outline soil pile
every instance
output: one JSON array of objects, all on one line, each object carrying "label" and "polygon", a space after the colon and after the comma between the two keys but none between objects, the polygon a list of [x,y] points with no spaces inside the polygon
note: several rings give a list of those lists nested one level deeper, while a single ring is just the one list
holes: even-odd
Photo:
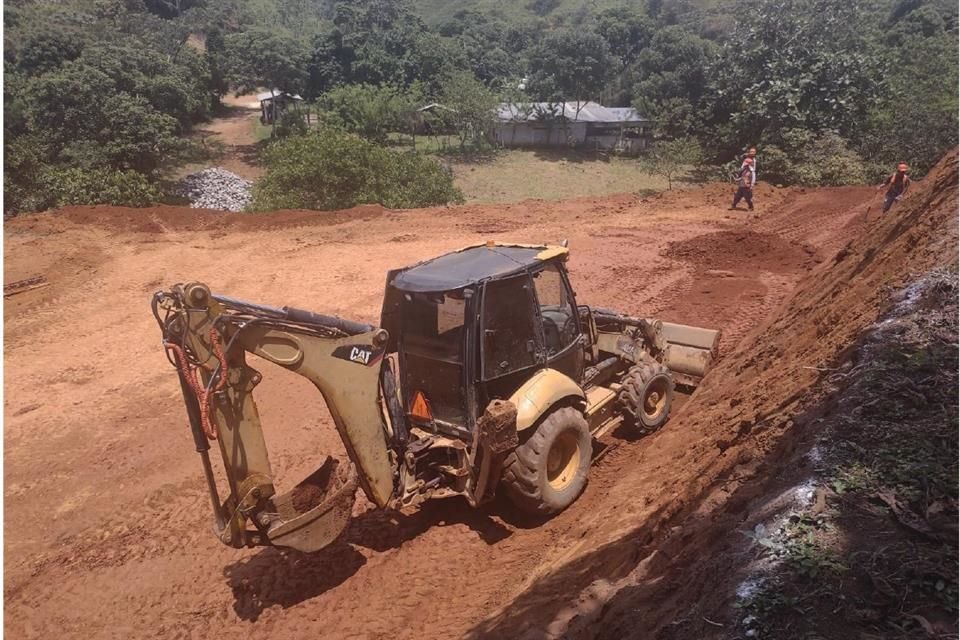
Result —
[{"label": "soil pile", "polygon": [[[762,479],[775,476],[799,441],[815,428],[816,416],[804,413],[816,400],[808,393],[890,302],[891,292],[936,266],[955,264],[957,252],[957,152],[948,155],[900,206],[881,218],[877,212],[868,232],[848,242],[800,283],[790,301],[759,328],[747,335],[737,352],[723,360],[683,410],[663,430],[645,441],[639,461],[567,536],[570,543],[547,569],[532,577],[525,592],[501,612],[475,628],[474,637],[544,637],[656,637],[659,630],[687,616],[689,605],[702,595],[707,576],[704,565],[711,541],[735,528],[748,516],[747,505],[769,487]],[[557,600],[578,593],[579,598],[561,611]]]},{"label": "soil pile", "polygon": [[727,230],[695,237],[689,240],[672,243],[665,255],[672,258],[689,262],[704,270],[733,270],[741,268],[747,261],[754,268],[775,272],[793,271],[799,268],[805,268],[813,265],[816,250],[813,246],[788,241],[774,234],[763,234],[745,229],[740,230]]}]

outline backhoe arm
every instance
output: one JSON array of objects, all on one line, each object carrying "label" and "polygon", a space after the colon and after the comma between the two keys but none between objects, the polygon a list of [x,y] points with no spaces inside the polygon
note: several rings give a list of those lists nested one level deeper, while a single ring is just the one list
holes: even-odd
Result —
[{"label": "backhoe arm", "polygon": [[[169,357],[177,368],[195,442],[202,459],[214,509],[217,533],[223,542],[235,547],[272,544],[313,552],[335,540],[349,520],[358,482],[370,500],[382,508],[393,497],[395,477],[388,446],[392,434],[381,404],[381,366],[387,339],[386,331],[374,327],[295,309],[267,307],[212,294],[204,284],[190,283],[154,295],[153,306]],[[331,459],[287,493],[277,496],[253,392],[263,375],[245,362],[247,352],[308,378],[323,396],[352,463],[341,465]],[[218,442],[230,493],[221,503],[207,452],[210,439]]]}]

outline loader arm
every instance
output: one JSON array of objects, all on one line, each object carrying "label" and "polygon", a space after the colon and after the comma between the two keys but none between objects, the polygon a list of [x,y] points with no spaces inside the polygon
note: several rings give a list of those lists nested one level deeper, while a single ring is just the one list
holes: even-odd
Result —
[{"label": "loader arm", "polygon": [[[376,506],[385,507],[394,495],[395,473],[388,446],[392,432],[381,403],[381,367],[388,335],[380,328],[295,309],[269,307],[215,295],[202,283],[189,283],[155,294],[153,306],[170,360],[177,368],[194,438],[203,463],[214,510],[217,534],[229,546],[281,545],[312,552],[336,540],[350,518],[357,483]],[[253,391],[263,376],[246,362],[247,352],[308,378],[323,396],[351,461],[342,464],[329,458],[318,470],[287,493],[277,495]],[[222,503],[207,453],[210,439],[218,443],[230,491]]]}]

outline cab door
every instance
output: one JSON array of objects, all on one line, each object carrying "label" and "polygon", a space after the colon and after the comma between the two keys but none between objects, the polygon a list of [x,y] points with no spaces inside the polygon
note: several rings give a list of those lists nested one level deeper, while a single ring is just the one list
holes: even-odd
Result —
[{"label": "cab door", "polygon": [[479,353],[479,378],[484,387],[486,399],[497,397],[508,397],[539,368],[544,364],[544,353],[533,286],[529,274],[523,273],[515,276],[489,281],[484,284],[480,308]]},{"label": "cab door", "polygon": [[544,267],[532,274],[537,306],[542,326],[544,351],[547,366],[565,374],[577,383],[581,382],[584,366],[584,347],[581,340],[580,321],[572,291],[564,274],[555,262],[548,262]]}]

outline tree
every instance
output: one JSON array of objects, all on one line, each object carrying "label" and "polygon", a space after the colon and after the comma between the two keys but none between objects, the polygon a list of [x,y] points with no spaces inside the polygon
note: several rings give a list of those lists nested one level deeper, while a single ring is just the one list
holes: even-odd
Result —
[{"label": "tree", "polygon": [[406,129],[409,120],[409,116],[414,109],[415,96],[396,87],[363,85],[344,85],[328,91],[321,99],[320,103],[329,121],[369,140],[381,143],[386,141],[388,132]]},{"label": "tree", "polygon": [[310,63],[310,80],[309,95],[318,97],[323,91],[340,84],[352,84],[389,85],[407,87],[418,81],[429,85],[442,70],[446,56],[453,53],[432,36],[406,0],[354,0],[335,2],[333,8],[333,28],[317,36],[312,43],[313,53]]},{"label": "tree", "polygon": [[307,48],[302,42],[279,31],[262,28],[255,28],[244,32],[225,35],[224,42],[226,58],[229,62],[228,75],[230,83],[238,94],[252,92],[261,87],[276,88],[290,92],[298,92],[303,90],[307,74],[309,55]]},{"label": "tree", "polygon": [[462,194],[454,187],[452,178],[436,160],[413,152],[396,153],[338,129],[315,129],[306,135],[286,138],[272,143],[262,157],[268,173],[253,186],[253,209],[262,211],[284,208],[326,210],[342,209],[365,203],[378,203],[391,208],[421,207],[462,201]]},{"label": "tree", "polygon": [[448,75],[443,82],[440,97],[442,105],[450,109],[449,116],[458,134],[461,152],[465,150],[468,140],[476,145],[484,140],[494,120],[494,110],[497,103],[497,96],[469,72],[462,71]]},{"label": "tree", "polygon": [[572,101],[577,103],[576,115],[578,116],[583,104],[592,99],[596,99],[602,90],[611,71],[612,60],[607,42],[598,33],[588,30],[562,30],[550,34],[529,53],[530,91],[541,99],[551,101]]},{"label": "tree", "polygon": [[621,67],[625,67],[633,63],[637,57],[650,43],[651,38],[655,32],[653,21],[644,13],[637,9],[622,6],[608,8],[599,12],[596,19],[598,33],[606,42],[612,55],[619,63]]},{"label": "tree", "polygon": [[818,135],[806,130],[786,130],[780,134],[781,146],[770,145],[763,148],[763,172],[766,180],[777,183],[794,184],[813,186],[838,186],[852,184],[863,184],[867,179],[863,160],[849,146],[846,140],[831,131]]},{"label": "tree", "polygon": [[696,107],[703,97],[707,84],[706,70],[716,55],[717,47],[710,42],[680,27],[669,26],[658,30],[651,38],[648,46],[637,53],[631,68],[635,83],[632,88],[633,104],[641,113],[657,120],[660,132],[667,137],[683,137],[695,133],[701,120]]},{"label": "tree", "polygon": [[672,190],[672,183],[675,178],[701,162],[702,154],[699,143],[691,138],[683,138],[670,141],[658,142],[641,161],[646,170],[653,174],[661,176],[668,180],[668,189]]},{"label": "tree", "polygon": [[929,5],[922,5],[909,11],[903,2],[897,9],[894,22],[885,33],[882,54],[886,62],[886,90],[869,114],[857,147],[863,157],[872,159],[871,176],[876,179],[885,176],[895,162],[907,158],[915,176],[922,175],[934,165],[946,151],[958,144],[956,117],[958,109],[956,50],[955,19],[949,15],[945,16]]},{"label": "tree", "polygon": [[38,75],[57,68],[66,62],[76,59],[80,54],[85,43],[79,34],[58,29],[46,28],[31,34],[19,48],[16,54],[19,69],[29,75]]},{"label": "tree", "polygon": [[[171,14],[163,18],[148,11],[141,0],[99,0],[83,4],[29,3],[4,8],[7,30],[5,34],[4,134],[5,168],[4,176],[5,212],[36,210],[64,203],[143,203],[155,198],[159,169],[174,160],[186,145],[180,136],[209,113],[214,84],[206,55],[184,44],[191,33],[203,33],[206,20],[229,15],[237,3],[224,0],[211,12],[192,0],[170,1]],[[162,13],[161,3],[150,5]]]},{"label": "tree", "polygon": [[[226,36],[224,41],[228,65],[228,77],[237,94],[252,92],[261,87],[292,93],[304,91],[309,55],[307,47],[301,42],[278,31],[260,28]],[[272,122],[274,127],[280,117],[277,111],[278,100],[274,100]]]},{"label": "tree", "polygon": [[734,33],[717,63],[710,68],[711,91],[710,120],[725,129],[729,121],[723,152],[732,155],[734,150],[763,138],[777,144],[777,132],[793,129],[803,129],[816,133],[834,131],[847,139],[857,137],[882,91],[882,77],[876,56],[872,56],[860,24],[865,13],[859,0],[836,2],[832,0],[742,0],[733,11],[739,16]]}]

